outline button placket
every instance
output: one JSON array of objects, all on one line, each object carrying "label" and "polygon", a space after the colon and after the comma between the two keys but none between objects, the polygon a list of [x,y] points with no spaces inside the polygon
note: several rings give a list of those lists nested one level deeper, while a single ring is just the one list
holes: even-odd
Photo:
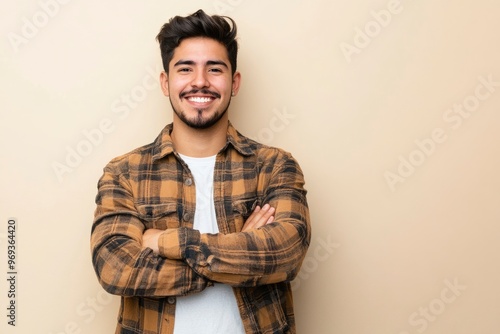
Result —
[{"label": "button placket", "polygon": [[193,223],[194,213],[194,202],[195,194],[194,179],[187,167],[184,174],[183,189],[183,211],[181,219],[182,219],[182,225],[180,226],[192,227]]}]

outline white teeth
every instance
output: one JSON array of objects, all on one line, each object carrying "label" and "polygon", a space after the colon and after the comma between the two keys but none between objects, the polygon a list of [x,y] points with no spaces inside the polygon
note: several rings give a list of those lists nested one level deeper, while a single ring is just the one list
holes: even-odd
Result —
[{"label": "white teeth", "polygon": [[193,102],[202,103],[210,102],[213,99],[206,97],[189,97],[188,100]]}]

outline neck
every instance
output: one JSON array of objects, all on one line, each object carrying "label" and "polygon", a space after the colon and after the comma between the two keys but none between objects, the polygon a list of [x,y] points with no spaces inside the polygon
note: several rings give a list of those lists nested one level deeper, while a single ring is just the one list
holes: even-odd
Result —
[{"label": "neck", "polygon": [[174,115],[173,124],[173,128],[171,136],[176,151],[181,154],[192,157],[206,157],[215,155],[223,148],[226,143],[227,130],[228,126],[228,121],[227,117],[223,117],[215,124],[211,127],[206,129],[195,129],[188,126]]}]

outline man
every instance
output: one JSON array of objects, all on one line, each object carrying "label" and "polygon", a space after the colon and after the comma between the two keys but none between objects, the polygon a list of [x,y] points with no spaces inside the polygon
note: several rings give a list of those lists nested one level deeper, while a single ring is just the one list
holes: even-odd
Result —
[{"label": "man", "polygon": [[209,16],[200,10],[187,17],[175,17],[163,26],[158,36],[164,69],[160,76],[162,91],[169,98],[173,111],[173,123],[166,126],[154,142],[112,160],[106,167],[98,185],[97,205],[91,238],[92,261],[100,283],[110,293],[122,296],[116,333],[203,333],[296,333],[290,282],[297,275],[310,242],[310,224],[303,176],[299,166],[289,153],[254,142],[238,133],[228,120],[228,110],[232,96],[237,96],[242,76],[236,70],[237,47],[235,22],[227,17]]}]

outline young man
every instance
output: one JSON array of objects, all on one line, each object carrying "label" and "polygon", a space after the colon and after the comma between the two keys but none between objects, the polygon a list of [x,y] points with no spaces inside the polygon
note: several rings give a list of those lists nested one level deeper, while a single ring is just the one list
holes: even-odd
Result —
[{"label": "young man", "polygon": [[254,142],[238,133],[228,120],[228,109],[232,96],[237,95],[240,85],[240,74],[236,70],[237,47],[235,22],[227,17],[209,16],[200,10],[187,17],[175,17],[163,26],[158,36],[164,68],[160,78],[163,93],[169,98],[173,111],[173,123],[166,126],[154,142],[112,160],[106,167],[98,185],[97,205],[91,238],[92,261],[100,283],[110,293],[122,296],[116,333],[234,334],[243,333],[296,333],[290,282],[298,272],[310,242],[310,224],[303,175],[297,163],[289,153]]}]

